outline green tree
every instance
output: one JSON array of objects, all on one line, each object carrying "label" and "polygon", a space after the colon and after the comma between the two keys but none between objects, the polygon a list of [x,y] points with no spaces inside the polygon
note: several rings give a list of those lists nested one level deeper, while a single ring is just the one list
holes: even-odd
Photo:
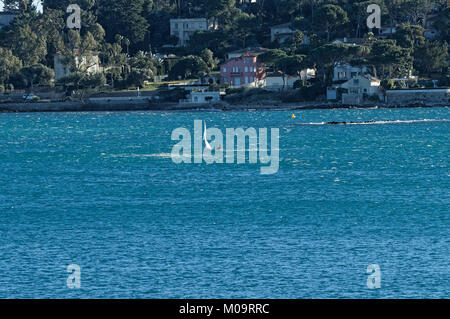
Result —
[{"label": "green tree", "polygon": [[46,65],[51,66],[53,65],[54,57],[57,53],[64,50],[64,42],[63,40],[65,24],[64,17],[64,12],[60,10],[46,9],[38,18],[32,27],[33,29],[39,37],[45,37],[46,41],[47,54],[46,55]]},{"label": "green tree", "polygon": [[304,35],[303,32],[297,30],[297,31],[294,32],[294,44],[297,46],[302,44],[304,39]]},{"label": "green tree", "polygon": [[304,65],[303,63],[305,59],[305,55],[296,55],[292,56],[285,56],[278,59],[275,63],[275,67],[282,72],[283,84],[283,91],[286,85],[286,75],[296,75],[300,72]]},{"label": "green tree", "polygon": [[378,40],[373,44],[371,53],[371,57],[370,62],[375,65],[379,68],[381,67],[382,72],[381,73],[385,75],[387,66],[389,77],[391,77],[394,75],[399,76],[409,76],[413,68],[413,59],[411,55],[411,50],[403,48],[397,45],[395,40]]},{"label": "green tree", "polygon": [[66,90],[66,94],[69,95],[74,91],[81,92],[81,98],[85,98],[84,97],[88,91],[94,91],[102,87],[106,84],[106,80],[104,75],[99,73],[95,74],[89,74],[78,72],[74,72],[69,75],[58,80],[57,84],[63,86]]},{"label": "green tree", "polygon": [[296,17],[291,24],[291,28],[295,30],[299,30],[303,31],[308,29],[310,25],[310,21],[309,21],[303,16],[299,16],[301,17]]},{"label": "green tree", "polygon": [[31,29],[30,25],[26,24],[27,25],[22,26],[17,29],[12,29],[9,33],[9,38],[10,46],[14,55],[18,57],[22,60],[24,65],[28,66],[36,64],[40,62],[44,61],[47,51],[46,36],[39,36]]},{"label": "green tree", "polygon": [[99,45],[92,34],[88,31],[85,36],[82,38],[79,49],[79,54],[82,55],[89,55],[93,52],[95,52],[99,49]]},{"label": "green tree", "polygon": [[34,85],[50,85],[52,80],[54,79],[54,72],[52,69],[45,66],[41,64],[37,64],[25,67],[20,70],[20,74],[27,87],[33,89]]},{"label": "green tree", "polygon": [[46,42],[46,36],[40,35],[40,36],[31,30],[31,29],[28,25],[19,29],[19,36],[13,47],[14,52],[23,60],[25,65],[31,65],[43,61],[47,53]]},{"label": "green tree", "polygon": [[331,37],[331,33],[341,26],[348,22],[348,17],[346,12],[340,6],[328,4],[321,7],[317,13],[316,18],[317,25],[319,28],[323,26],[327,32],[327,40],[330,41]]},{"label": "green tree", "polygon": [[443,69],[448,67],[447,59],[448,55],[447,44],[446,42],[442,43],[438,41],[433,41],[431,42],[427,41],[424,45],[420,46],[416,51],[415,56],[415,67],[423,74],[430,75],[435,72],[442,72]]},{"label": "green tree", "polygon": [[127,0],[99,0],[98,9],[98,17],[99,21],[106,31],[106,38],[109,42],[113,42],[115,35],[120,34],[129,39],[132,51],[141,47],[149,30],[149,24],[143,15],[145,6],[148,3],[144,0],[135,0],[131,1]]},{"label": "green tree", "polygon": [[260,61],[266,64],[271,64],[273,65],[282,58],[287,57],[287,55],[285,51],[278,49],[273,49],[266,52],[265,52],[258,57]]},{"label": "green tree", "polygon": [[94,90],[102,87],[106,84],[106,80],[103,74],[99,73],[95,73],[97,74],[87,74],[82,77],[79,83],[80,83],[80,88],[83,90],[92,89]]},{"label": "green tree", "polygon": [[194,77],[200,77],[205,75],[209,73],[210,71],[205,61],[199,57],[191,55],[183,58],[175,64],[169,73],[169,78],[175,80],[180,78],[183,79],[188,79]]},{"label": "green tree", "polygon": [[394,34],[394,38],[399,46],[410,49],[412,52],[416,46],[421,46],[425,43],[424,30],[423,26],[417,25],[401,24],[396,26],[396,33]]},{"label": "green tree", "polygon": [[436,20],[433,25],[440,33],[441,38],[445,41],[450,42],[450,7],[447,7],[447,8],[439,12]]},{"label": "green tree", "polygon": [[217,25],[217,18],[228,11],[234,6],[235,2],[234,0],[199,0],[200,5],[203,9],[205,12],[207,18],[209,19],[213,19],[214,26],[215,25]]},{"label": "green tree", "polygon": [[0,46],[0,84],[7,84],[11,76],[17,73],[18,73],[22,66],[22,64],[21,60],[12,54],[11,50],[2,48]]},{"label": "green tree", "polygon": [[82,10],[89,10],[95,5],[96,1],[97,0],[43,0],[42,2],[44,9],[44,11],[48,9],[52,9],[64,11],[65,13],[66,8],[71,4],[78,4]]},{"label": "green tree", "polygon": [[214,53],[209,49],[205,48],[200,52],[200,56],[206,63],[210,69],[214,69],[216,65],[214,57]]},{"label": "green tree", "polygon": [[313,49],[309,57],[311,63],[313,63],[317,66],[318,70],[319,77],[321,77],[324,83],[331,79],[331,75],[332,69],[335,63],[341,61],[345,62],[349,62],[353,57],[357,56],[359,51],[359,47],[351,46],[343,44],[326,44],[317,48]]},{"label": "green tree", "polygon": [[230,46],[229,34],[222,30],[217,30],[215,31],[201,31],[197,32],[190,38],[189,45],[190,49],[194,52],[200,52],[205,49],[208,49],[214,52],[218,57],[224,57],[227,52]]},{"label": "green tree", "polygon": [[127,77],[127,81],[128,85],[142,87],[144,86],[144,82],[152,80],[157,73],[157,69],[154,65],[152,58],[144,53],[143,51],[139,51],[134,57],[130,58],[129,64],[130,62],[131,71]]},{"label": "green tree", "polygon": [[256,23],[257,18],[253,15],[243,14],[237,19],[236,24],[236,28],[234,29],[234,33],[237,39],[241,39],[242,41],[242,48],[245,48],[247,45],[247,41],[249,37],[253,34],[254,34]]}]

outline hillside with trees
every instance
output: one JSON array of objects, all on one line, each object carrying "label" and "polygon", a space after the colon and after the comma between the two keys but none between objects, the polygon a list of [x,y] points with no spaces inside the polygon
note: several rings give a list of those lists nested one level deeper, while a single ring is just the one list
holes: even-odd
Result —
[{"label": "hillside with trees", "polygon": [[[443,85],[450,85],[450,77],[448,69],[448,53],[450,8],[446,8],[445,0],[380,0],[362,1],[340,0],[260,0],[251,4],[238,0],[42,0],[43,12],[38,12],[30,0],[2,0],[5,10],[18,11],[18,16],[7,26],[0,29],[0,86],[4,89],[25,89],[38,85],[47,85],[52,83],[55,54],[60,56],[70,68],[72,74],[55,84],[79,87],[85,85],[93,88],[107,85],[116,89],[141,86],[161,75],[168,75],[169,79],[187,79],[200,77],[216,71],[228,52],[249,47],[262,47],[270,49],[260,58],[275,71],[294,74],[304,67],[315,68],[318,74],[316,85],[324,88],[330,83],[332,68],[335,62],[342,61],[373,66],[373,73],[381,79],[406,76],[410,72],[424,78],[438,78]],[[170,36],[170,21],[174,18],[207,18],[219,26],[213,30],[196,32],[185,47],[176,47],[177,40]],[[382,7],[382,27],[395,28],[397,32],[386,37],[379,37],[378,30],[368,30],[366,24],[368,4],[377,3]],[[98,53],[103,72],[93,78],[79,63],[73,63],[75,56],[87,56],[93,52]],[[288,23],[296,33],[292,39],[281,44],[270,40],[270,29],[273,25]],[[80,30],[69,30],[66,26],[66,7],[72,3],[77,3],[82,9]],[[433,40],[426,39],[424,21],[427,14],[434,14],[432,26],[440,34]],[[332,41],[344,38],[363,38],[363,44],[355,46]],[[306,46],[303,41],[306,35],[311,42]],[[163,54],[165,58],[157,58],[156,53]]]}]

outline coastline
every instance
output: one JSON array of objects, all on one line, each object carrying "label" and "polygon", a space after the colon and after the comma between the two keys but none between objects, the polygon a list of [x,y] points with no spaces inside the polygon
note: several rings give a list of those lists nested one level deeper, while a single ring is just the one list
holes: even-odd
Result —
[{"label": "coastline", "polygon": [[17,113],[40,112],[92,112],[96,111],[100,112],[123,111],[266,111],[270,110],[287,111],[310,110],[349,109],[400,108],[421,108],[444,107],[450,107],[450,104],[435,103],[423,104],[425,103],[391,105],[382,103],[357,105],[321,102],[309,103],[282,103],[278,102],[259,104],[230,104],[226,103],[204,104],[156,103],[130,101],[122,101],[119,103],[65,102],[47,102],[25,103],[0,103],[0,113]]}]

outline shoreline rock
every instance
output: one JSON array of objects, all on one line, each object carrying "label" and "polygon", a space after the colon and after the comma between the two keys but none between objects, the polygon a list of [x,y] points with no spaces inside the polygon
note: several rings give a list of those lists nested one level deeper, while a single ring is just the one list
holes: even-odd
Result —
[{"label": "shoreline rock", "polygon": [[142,103],[128,102],[100,104],[76,102],[50,102],[38,103],[0,103],[0,112],[4,113],[39,112],[100,112],[123,111],[225,111],[266,111],[270,110],[285,111],[340,109],[369,109],[398,108],[421,108],[444,107],[449,107],[449,104],[425,104],[421,103],[402,105],[373,104],[355,105],[332,104],[320,102],[312,103],[291,103],[287,104],[279,103],[273,104],[267,103],[261,104],[233,105],[226,103],[206,104],[196,104],[160,103],[156,104],[150,103]]}]

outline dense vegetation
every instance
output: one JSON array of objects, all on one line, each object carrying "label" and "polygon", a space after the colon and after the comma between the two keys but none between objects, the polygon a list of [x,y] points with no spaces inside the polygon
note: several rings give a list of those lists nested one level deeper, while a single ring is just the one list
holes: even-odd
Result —
[{"label": "dense vegetation", "polygon": [[[29,0],[2,0],[7,9],[20,9],[21,13],[11,24],[0,31],[0,86],[8,88],[21,88],[50,84],[53,76],[53,63],[55,54],[61,54],[74,73],[60,82],[78,88],[82,86],[97,87],[107,83],[117,88],[139,86],[159,75],[168,74],[170,79],[181,79],[201,76],[215,71],[227,52],[241,48],[261,46],[272,49],[261,57],[271,68],[292,74],[305,67],[315,67],[318,71],[320,83],[315,85],[323,87],[329,83],[333,62],[343,61],[373,66],[374,74],[382,78],[407,75],[411,71],[424,77],[440,78],[442,83],[449,82],[447,44],[450,40],[449,28],[450,8],[445,8],[444,0],[372,0],[368,1],[338,0],[259,0],[253,4],[242,3],[238,0],[43,0],[44,13],[38,13]],[[196,32],[187,47],[179,48],[169,45],[176,43],[177,39],[170,38],[169,19],[176,18],[206,17],[217,22],[220,27],[215,31]],[[382,26],[396,26],[397,31],[390,39],[380,40],[366,26],[367,6],[375,2],[382,7]],[[81,67],[73,64],[75,49],[82,55],[98,51],[105,71],[103,75],[91,76]],[[288,22],[296,32],[292,40],[282,44],[270,43],[270,26]],[[72,3],[78,3],[82,9],[82,30],[70,30],[66,28],[66,7]],[[425,40],[423,20],[432,7],[440,8],[433,27],[439,31],[439,37],[433,41]],[[333,39],[344,37],[365,39],[364,45],[358,46],[332,43]],[[168,59],[154,59],[155,52],[170,54]],[[306,34],[310,39],[310,45],[301,44]]]}]

